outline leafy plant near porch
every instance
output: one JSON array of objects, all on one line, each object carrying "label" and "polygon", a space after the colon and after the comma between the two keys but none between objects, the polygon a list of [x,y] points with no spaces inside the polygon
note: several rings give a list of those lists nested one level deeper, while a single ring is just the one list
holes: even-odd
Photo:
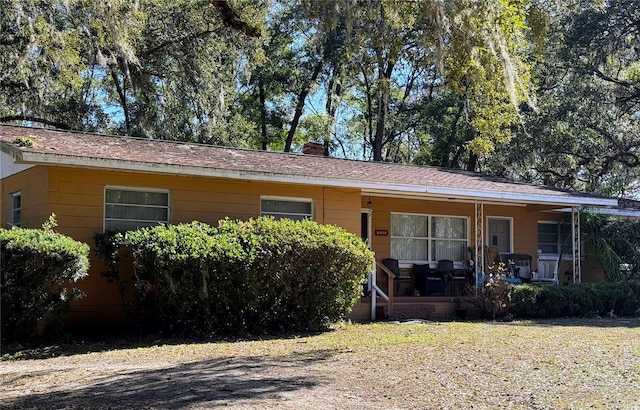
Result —
[{"label": "leafy plant near porch", "polygon": [[82,292],[68,285],[87,276],[89,248],[87,244],[81,243],[54,231],[57,223],[53,214],[41,229],[14,228],[0,230],[1,323],[2,341],[24,341],[36,337],[38,323],[48,314],[54,314],[54,331],[60,331],[62,326],[61,316],[68,308],[72,301],[84,296]]},{"label": "leafy plant near porch", "polygon": [[504,263],[496,263],[490,267],[487,280],[480,289],[475,297],[470,298],[470,302],[476,309],[479,316],[483,318],[495,319],[504,319],[510,317],[513,304],[512,293],[513,295],[513,286],[507,280],[507,271]]},{"label": "leafy plant near porch", "polygon": [[217,228],[198,222],[176,225],[152,227],[126,233],[131,244],[136,267],[138,312],[143,324],[172,333],[179,332],[208,334],[219,331],[227,332],[305,330],[318,330],[337,320],[354,305],[361,291],[361,284],[373,263],[373,255],[360,238],[334,226],[320,225],[312,221],[275,220],[268,218],[260,218],[244,222],[224,219]]},{"label": "leafy plant near porch", "polygon": [[[581,229],[593,254],[597,257],[609,280],[640,279],[640,226],[640,222],[635,220],[612,218],[601,215],[584,213],[581,218]],[[620,272],[620,263],[628,263],[632,269],[627,273]]]}]

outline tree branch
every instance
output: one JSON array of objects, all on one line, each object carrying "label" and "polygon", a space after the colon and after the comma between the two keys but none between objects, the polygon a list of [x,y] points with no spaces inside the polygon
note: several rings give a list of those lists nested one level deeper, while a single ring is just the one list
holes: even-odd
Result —
[{"label": "tree branch", "polygon": [[68,130],[71,128],[65,123],[59,122],[57,121],[49,120],[39,117],[27,115],[14,115],[8,116],[0,117],[0,122],[21,121],[25,121],[37,123],[55,127],[59,129]]},{"label": "tree branch", "polygon": [[222,21],[224,25],[239,31],[250,37],[257,38],[261,36],[260,30],[256,27],[252,26],[241,20],[238,14],[233,9],[226,0],[210,0],[211,5],[219,11]]}]

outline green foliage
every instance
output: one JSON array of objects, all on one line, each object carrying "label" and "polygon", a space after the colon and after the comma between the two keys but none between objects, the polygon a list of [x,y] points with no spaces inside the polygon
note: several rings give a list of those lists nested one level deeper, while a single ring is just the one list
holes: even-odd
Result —
[{"label": "green foliage", "polygon": [[637,315],[640,311],[640,284],[636,282],[605,282],[594,284],[590,283],[574,284],[566,286],[550,286],[526,284],[513,287],[513,297],[514,305],[512,311],[514,317],[523,318],[545,318],[606,316],[613,314],[620,316],[628,316]]},{"label": "green foliage", "polygon": [[22,136],[14,139],[13,143],[18,146],[21,147],[29,147],[29,148],[37,146],[36,142],[31,138],[26,136]]},{"label": "green foliage", "polygon": [[221,221],[220,229],[228,234],[241,233],[242,242],[248,245],[255,257],[251,269],[259,287],[258,300],[259,317],[255,318],[263,329],[317,330],[341,318],[345,312],[351,309],[360,295],[362,283],[373,263],[373,255],[360,238],[335,226],[323,225],[307,220],[296,222],[289,220],[275,221],[264,217],[247,222]]},{"label": "green foliage", "polygon": [[587,190],[609,196],[628,196],[638,189],[637,182],[640,169],[640,160],[636,149],[640,141],[640,117],[636,114],[640,105],[639,83],[635,73],[640,50],[635,46],[639,41],[640,8],[635,0],[618,0],[603,2],[579,0],[574,2],[553,1],[545,3],[547,32],[542,55],[532,74],[537,90],[537,110],[526,110],[525,115],[526,128],[510,144],[502,146],[488,164],[494,172],[568,189]]},{"label": "green foliage", "polygon": [[356,301],[361,289],[361,283],[372,264],[373,256],[359,238],[336,227],[319,225],[311,221],[294,222],[289,220],[275,221],[265,217],[246,222],[223,220],[216,228],[197,222],[185,224],[147,228],[127,233],[127,239],[132,244],[137,277],[138,313],[143,324],[172,333],[183,332],[202,335],[218,331],[227,332],[297,330],[317,330],[339,319]]},{"label": "green foliage", "polygon": [[61,326],[61,315],[68,309],[70,302],[83,296],[81,291],[67,286],[87,276],[89,248],[87,244],[81,243],[53,231],[56,219],[52,216],[42,229],[15,228],[9,229],[0,229],[0,256],[2,337],[2,341],[27,340],[36,336],[38,322],[48,314],[54,314],[55,326]]},{"label": "green foliage", "polygon": [[107,279],[107,283],[115,283],[117,287],[118,291],[124,311],[129,315],[130,308],[125,297],[127,290],[120,278],[120,263],[121,255],[120,250],[123,245],[124,237],[122,232],[112,230],[110,231],[94,233],[93,238],[95,243],[94,252],[105,264],[106,270],[102,271],[100,275]]},{"label": "green foliage", "polygon": [[[602,215],[583,213],[581,217],[581,231],[588,242],[590,252],[597,258],[609,280],[623,280],[636,278],[640,277],[640,230],[640,223],[636,220],[614,218]],[[622,272],[619,266],[623,263],[628,264],[631,269],[627,272]]]}]

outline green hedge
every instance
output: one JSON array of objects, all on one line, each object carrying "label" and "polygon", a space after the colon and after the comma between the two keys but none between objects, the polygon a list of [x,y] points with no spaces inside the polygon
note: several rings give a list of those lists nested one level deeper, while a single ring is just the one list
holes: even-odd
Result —
[{"label": "green hedge", "polygon": [[68,309],[70,302],[82,296],[81,292],[74,288],[69,288],[68,285],[86,276],[89,265],[88,258],[89,246],[53,231],[56,219],[51,219],[42,229],[30,229],[22,228],[0,229],[0,264],[1,320],[2,338],[4,342],[29,340],[36,336],[38,323],[48,313],[53,314],[58,331],[62,325],[61,314]]},{"label": "green hedge", "polygon": [[137,312],[142,324],[173,333],[178,332],[209,334],[214,332],[299,331],[318,330],[339,319],[354,305],[360,295],[361,285],[373,262],[373,254],[359,238],[335,226],[320,225],[312,221],[278,221],[268,218],[258,218],[247,222],[224,220],[216,228],[197,222],[186,224],[147,228],[126,233],[132,247],[137,276]]},{"label": "green hedge", "polygon": [[628,316],[637,315],[640,311],[640,282],[633,282],[617,281],[619,282],[586,283],[563,286],[518,285],[513,287],[511,315],[516,318],[543,318],[599,316],[606,316],[612,313],[618,316]]}]

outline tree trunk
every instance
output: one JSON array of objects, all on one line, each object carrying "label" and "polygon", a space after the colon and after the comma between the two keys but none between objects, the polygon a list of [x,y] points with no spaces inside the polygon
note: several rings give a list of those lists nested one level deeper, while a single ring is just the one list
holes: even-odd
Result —
[{"label": "tree trunk", "polygon": [[118,77],[113,67],[110,70],[112,79],[116,88],[123,111],[123,113],[125,124],[125,131],[128,135],[130,132],[130,120],[127,102],[126,99],[126,93],[125,89],[126,85],[124,81],[122,85],[121,85]]},{"label": "tree trunk", "polygon": [[259,90],[260,110],[261,132],[261,136],[262,150],[267,150],[268,137],[267,133],[266,114],[266,97],[263,83],[260,79],[258,86]]},{"label": "tree trunk", "polygon": [[382,161],[382,148],[384,144],[384,137],[386,118],[388,111],[388,106],[390,82],[391,74],[392,74],[395,63],[391,61],[388,61],[385,68],[384,64],[379,64],[378,95],[378,106],[376,130],[372,144],[374,161]]},{"label": "tree trunk", "polygon": [[284,152],[290,152],[293,139],[300,119],[302,115],[306,98],[309,92],[311,87],[315,82],[320,73],[322,68],[323,61],[321,60],[317,62],[312,75],[308,82],[304,85],[298,96],[298,99],[295,111],[286,140],[285,145]]}]

